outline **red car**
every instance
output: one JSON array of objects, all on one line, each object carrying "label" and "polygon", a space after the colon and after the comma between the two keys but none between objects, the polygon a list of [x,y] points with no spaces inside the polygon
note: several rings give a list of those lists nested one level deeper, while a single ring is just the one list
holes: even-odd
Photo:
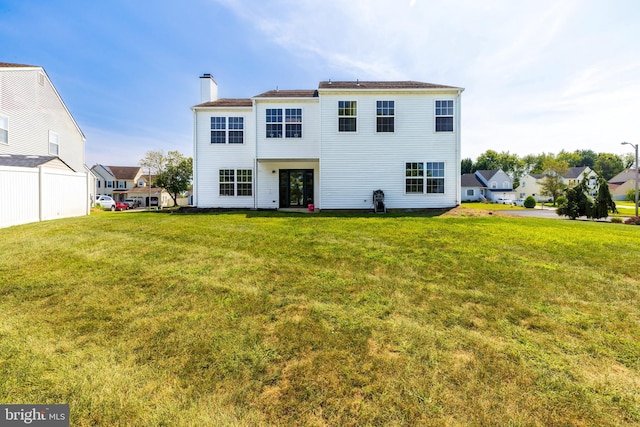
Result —
[{"label": "red car", "polygon": [[115,210],[120,211],[126,210],[128,209],[128,205],[125,203],[118,201],[116,201],[115,208]]}]

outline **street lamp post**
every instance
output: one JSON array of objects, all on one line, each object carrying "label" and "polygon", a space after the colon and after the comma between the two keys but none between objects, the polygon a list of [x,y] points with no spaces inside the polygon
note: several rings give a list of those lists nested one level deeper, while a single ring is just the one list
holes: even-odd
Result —
[{"label": "street lamp post", "polygon": [[620,144],[625,145],[629,145],[633,147],[634,147],[635,151],[635,216],[638,217],[638,204],[639,198],[638,200],[639,195],[638,190],[638,171],[639,167],[638,160],[638,144],[634,144],[627,142],[623,142]]}]

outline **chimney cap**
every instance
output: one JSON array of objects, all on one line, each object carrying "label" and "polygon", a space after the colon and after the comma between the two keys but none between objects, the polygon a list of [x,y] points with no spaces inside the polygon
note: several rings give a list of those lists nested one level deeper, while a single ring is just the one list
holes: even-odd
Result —
[{"label": "chimney cap", "polygon": [[213,76],[209,73],[205,73],[200,77],[203,78],[211,78],[212,80]]}]

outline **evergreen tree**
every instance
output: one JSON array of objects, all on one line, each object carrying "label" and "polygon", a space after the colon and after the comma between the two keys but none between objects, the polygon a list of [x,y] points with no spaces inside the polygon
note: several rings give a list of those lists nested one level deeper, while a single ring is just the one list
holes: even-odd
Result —
[{"label": "evergreen tree", "polygon": [[616,213],[617,211],[615,203],[612,198],[607,181],[603,177],[598,177],[598,191],[593,204],[591,211],[588,216],[593,219],[606,218],[610,212]]}]

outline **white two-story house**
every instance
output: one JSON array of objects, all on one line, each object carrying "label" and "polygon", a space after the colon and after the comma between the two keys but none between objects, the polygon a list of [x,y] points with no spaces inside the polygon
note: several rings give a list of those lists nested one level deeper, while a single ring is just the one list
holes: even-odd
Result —
[{"label": "white two-story house", "polygon": [[0,63],[0,200],[0,227],[44,220],[90,214],[94,178],[85,164],[85,137],[42,66]]},{"label": "white two-story house", "polygon": [[373,208],[373,191],[383,190],[385,206],[390,209],[421,209],[454,207],[460,204],[461,95],[463,88],[410,81],[390,82],[321,82],[316,90],[274,90],[249,98],[217,98],[218,88],[212,77],[207,74],[201,77],[201,103],[191,108],[194,115],[194,203],[197,207],[267,209],[298,208],[367,210]]}]

